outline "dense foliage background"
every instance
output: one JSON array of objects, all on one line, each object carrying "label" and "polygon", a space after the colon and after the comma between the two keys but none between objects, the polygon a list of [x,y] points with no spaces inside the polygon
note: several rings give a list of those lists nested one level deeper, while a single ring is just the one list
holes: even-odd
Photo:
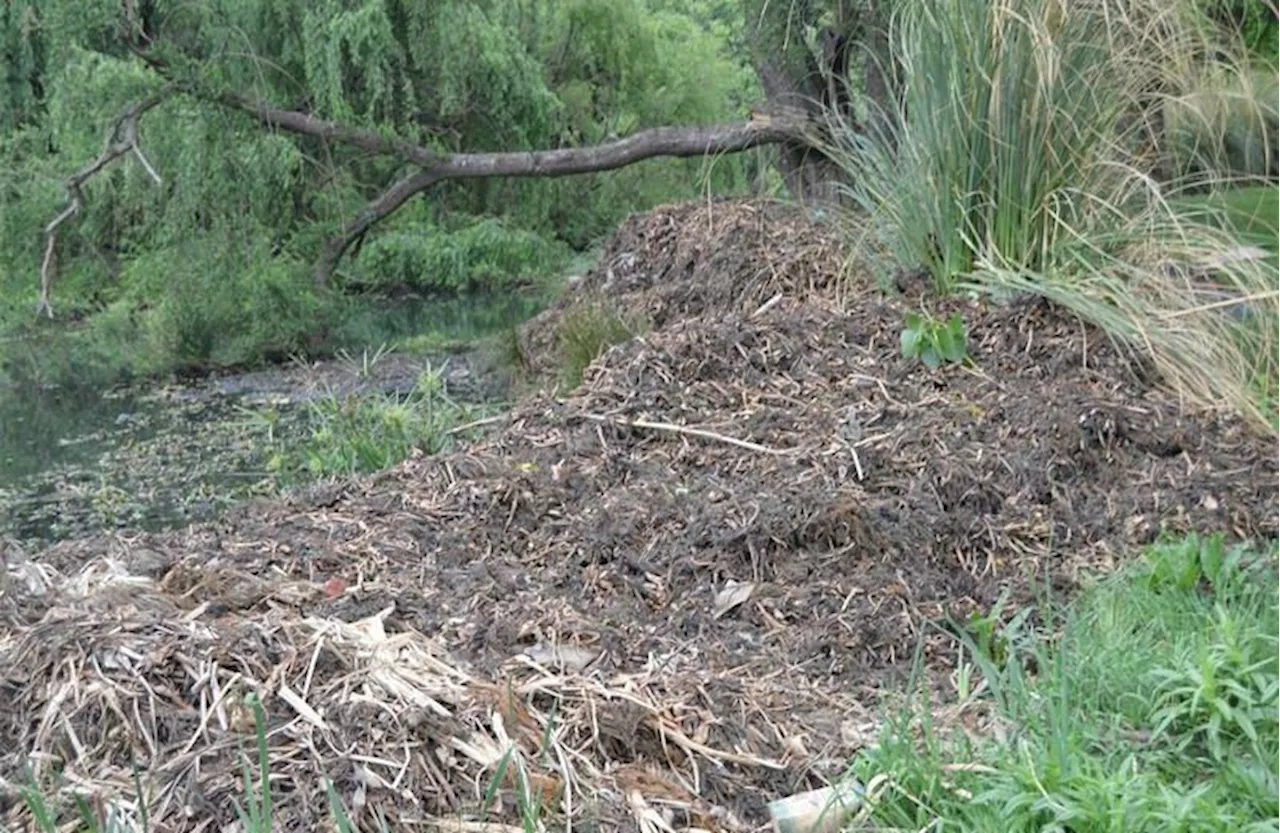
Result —
[{"label": "dense foliage background", "polygon": [[[106,125],[123,107],[160,87],[163,80],[123,44],[129,40],[202,82],[333,120],[387,132],[445,152],[567,147],[620,137],[647,126],[738,120],[757,96],[755,77],[741,51],[741,6],[731,0],[683,3],[649,0],[510,0],[416,3],[399,0],[228,0],[183,4],[154,0],[100,0],[42,0],[8,4],[0,14],[7,74],[0,90],[0,325],[27,338],[57,326],[32,321],[44,248],[42,228],[66,203],[62,180],[101,152]],[[55,302],[59,318],[86,319],[93,336],[80,339],[81,373],[205,363],[232,364],[312,346],[344,317],[335,297],[317,297],[306,271],[322,240],[398,174],[397,164],[340,145],[266,131],[246,116],[187,97],[172,97],[141,120],[140,146],[164,182],[159,188],[136,159],[128,157],[88,182],[83,213],[60,234]],[[713,161],[653,161],[612,173],[551,180],[496,180],[446,184],[417,199],[377,230],[337,277],[346,295],[403,289],[447,292],[502,288],[556,274],[631,211],[704,193],[744,192],[763,169],[756,154]],[[9,373],[33,369],[10,349]]]},{"label": "dense foliage background", "polygon": [[[416,198],[369,234],[342,265],[333,292],[318,293],[307,272],[326,238],[405,170],[403,164],[340,144],[267,130],[243,113],[184,94],[167,98],[140,121],[141,148],[163,182],[158,186],[137,158],[126,157],[88,181],[83,211],[58,232],[54,321],[34,318],[46,224],[66,206],[65,178],[101,153],[107,127],[122,108],[163,87],[157,61],[176,76],[445,151],[488,151],[579,146],[628,135],[643,127],[739,121],[766,92],[756,77],[770,68],[795,72],[815,46],[817,24],[852,30],[849,21],[880,20],[912,5],[864,0],[773,4],[749,0],[444,0],[428,3],[387,0],[24,0],[0,8],[5,83],[0,88],[0,378],[38,382],[90,382],[161,370],[247,364],[353,342],[354,299],[417,293],[469,293],[529,286],[561,274],[629,213],[663,202],[720,194],[781,191],[772,149],[707,160],[652,160],[618,171],[556,179],[495,179],[445,183]],[[1207,147],[1251,173],[1266,172],[1275,149],[1259,143],[1249,108],[1217,94],[1169,110],[1170,135],[1191,149],[1176,161],[1194,169]],[[1232,95],[1274,100],[1276,24],[1270,5],[1238,0],[1185,0],[1204,20],[1248,44],[1260,62],[1256,76],[1231,76]]]}]

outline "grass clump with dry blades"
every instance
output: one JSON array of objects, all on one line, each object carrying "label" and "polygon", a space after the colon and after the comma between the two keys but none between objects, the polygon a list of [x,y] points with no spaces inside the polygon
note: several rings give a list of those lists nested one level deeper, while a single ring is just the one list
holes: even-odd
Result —
[{"label": "grass clump with dry blades", "polygon": [[627,316],[609,308],[600,302],[574,309],[561,321],[556,333],[561,352],[561,379],[570,390],[581,383],[586,368],[610,347],[642,334],[648,329],[648,324],[638,316]]},{"label": "grass clump with dry blades", "polygon": [[1099,326],[1120,343],[1151,360],[1165,381],[1192,403],[1235,410],[1274,433],[1277,386],[1276,135],[1276,76],[1186,3],[1036,0],[993,3],[904,4],[892,22],[890,38],[899,103],[881,109],[865,131],[834,123],[825,151],[849,174],[847,194],[872,220],[859,235],[865,249],[911,270],[922,266],[937,293],[974,292],[999,298],[1022,292],[1043,296]]}]

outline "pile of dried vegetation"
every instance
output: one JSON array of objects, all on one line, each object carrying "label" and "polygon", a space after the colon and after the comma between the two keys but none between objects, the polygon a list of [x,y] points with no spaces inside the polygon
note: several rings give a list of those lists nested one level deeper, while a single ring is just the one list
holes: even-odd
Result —
[{"label": "pile of dried vegetation", "polygon": [[[548,823],[611,830],[693,825],[730,831],[756,828],[770,799],[826,783],[872,735],[878,689],[922,648],[929,669],[945,673],[953,651],[938,624],[988,610],[1004,592],[1025,601],[1036,583],[1069,590],[1083,568],[1102,568],[1165,531],[1222,530],[1237,538],[1277,535],[1275,448],[1229,414],[1188,413],[1097,331],[1042,303],[938,305],[964,314],[973,364],[930,370],[899,355],[899,329],[916,302],[868,292],[841,307],[829,301],[845,258],[834,233],[784,206],[734,202],[663,208],[628,221],[577,293],[527,326],[526,348],[537,364],[555,351],[555,325],[573,305],[608,298],[619,313],[647,315],[652,330],[603,354],[571,396],[533,395],[518,403],[498,429],[458,453],[412,460],[386,473],[239,510],[220,521],[170,533],[71,540],[9,567],[10,584],[0,601],[0,769],[12,792],[28,762],[38,779],[129,801],[137,762],[156,830],[219,830],[235,820],[246,756],[254,747],[250,691],[265,703],[272,792],[282,830],[317,829],[328,823],[327,778],[360,824],[380,816],[396,826],[455,819],[520,824],[519,784],[541,795]],[[482,807],[498,772],[502,788]]]}]

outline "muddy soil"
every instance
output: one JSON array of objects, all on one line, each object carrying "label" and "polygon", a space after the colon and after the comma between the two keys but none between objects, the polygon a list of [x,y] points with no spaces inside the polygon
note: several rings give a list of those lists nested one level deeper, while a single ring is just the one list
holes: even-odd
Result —
[{"label": "muddy soil", "polygon": [[[390,472],[235,511],[219,521],[165,534],[68,541],[10,566],[10,588],[0,600],[0,694],[0,775],[12,781],[33,752],[46,778],[55,759],[89,785],[129,790],[131,762],[139,760],[156,790],[151,819],[177,831],[231,823],[242,776],[237,746],[252,728],[243,693],[264,698],[282,829],[314,829],[326,822],[325,776],[366,819],[376,810],[394,824],[463,817],[519,823],[511,783],[487,812],[480,800],[509,747],[528,765],[529,782],[549,795],[548,817],[605,830],[644,828],[647,812],[712,829],[750,830],[765,822],[765,802],[833,778],[871,737],[881,687],[900,680],[918,647],[933,673],[945,674],[955,650],[937,625],[987,610],[1006,593],[1015,605],[1032,603],[1032,583],[1069,594],[1086,572],[1105,570],[1165,532],[1222,531],[1234,540],[1277,536],[1275,440],[1255,435],[1228,413],[1190,413],[1159,388],[1149,369],[1077,319],[1042,303],[931,302],[936,313],[961,312],[969,329],[972,364],[930,370],[898,353],[903,314],[920,302],[867,291],[839,306],[832,301],[843,256],[835,233],[782,206],[722,203],[661,209],[629,220],[575,298],[601,297],[651,316],[653,332],[607,351],[570,396],[533,395],[520,402],[491,436],[455,454],[411,460]],[[525,327],[526,350],[545,367],[568,299]]]}]

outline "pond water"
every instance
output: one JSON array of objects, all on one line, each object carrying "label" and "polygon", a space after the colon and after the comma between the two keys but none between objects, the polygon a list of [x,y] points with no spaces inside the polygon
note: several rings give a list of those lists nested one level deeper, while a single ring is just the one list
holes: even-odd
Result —
[{"label": "pond water", "polygon": [[60,465],[92,465],[106,448],[110,446],[121,428],[149,422],[159,406],[140,406],[135,395],[110,396],[98,391],[70,390],[9,390],[0,391],[0,487],[11,486]]},{"label": "pond water", "polygon": [[147,529],[208,517],[231,502],[219,499],[228,480],[248,478],[253,456],[210,442],[236,419],[234,400],[174,403],[133,393],[6,390],[0,393],[0,521],[0,534],[45,543],[103,528],[124,527]]},{"label": "pond water", "polygon": [[[319,368],[287,365],[178,385],[155,384],[123,391],[0,388],[0,534],[34,546],[103,529],[157,529],[209,518],[236,502],[273,492],[273,480],[264,460],[262,413],[271,410],[275,436],[305,430],[301,403],[314,393],[314,377],[324,369],[332,376],[345,372],[340,361]],[[375,307],[355,308],[334,337],[337,344],[357,359],[381,346],[424,340],[432,344],[450,343],[455,354],[485,337],[519,325],[545,306],[546,298],[513,295],[445,300],[408,299]],[[439,365],[431,356],[400,355],[384,364],[400,374],[420,360]],[[365,381],[374,388],[389,381],[375,376]],[[313,387],[303,391],[303,375]]]},{"label": "pond water", "polygon": [[354,307],[342,325],[333,335],[335,347],[356,350],[366,347],[375,347],[380,343],[425,336],[447,341],[470,342],[518,326],[546,307],[555,296],[551,293],[513,293],[497,296],[487,295],[437,299],[412,297],[397,301]]}]

